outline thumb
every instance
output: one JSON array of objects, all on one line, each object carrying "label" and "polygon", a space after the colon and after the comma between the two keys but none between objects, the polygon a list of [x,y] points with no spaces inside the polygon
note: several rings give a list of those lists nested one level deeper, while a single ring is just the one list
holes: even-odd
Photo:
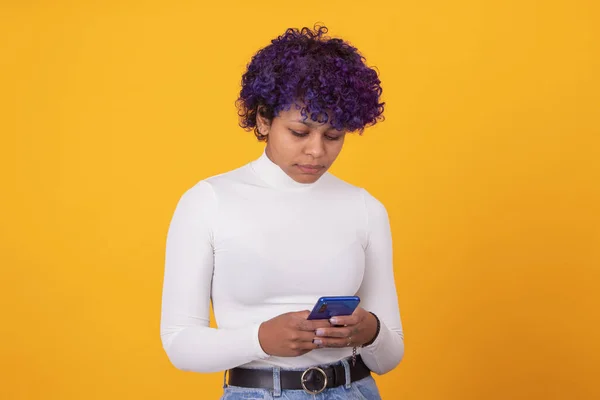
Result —
[{"label": "thumb", "polygon": [[298,311],[297,314],[298,316],[304,319],[307,319],[310,314],[310,311],[308,310]]}]

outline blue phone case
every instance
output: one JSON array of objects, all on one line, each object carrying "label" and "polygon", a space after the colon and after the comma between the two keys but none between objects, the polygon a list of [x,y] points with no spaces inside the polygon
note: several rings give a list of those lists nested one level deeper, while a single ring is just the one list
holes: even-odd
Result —
[{"label": "blue phone case", "polygon": [[351,315],[357,307],[360,302],[360,298],[357,296],[332,296],[328,297],[321,297],[317,302],[307,319],[311,320],[318,319],[328,319],[334,316],[342,316]]}]

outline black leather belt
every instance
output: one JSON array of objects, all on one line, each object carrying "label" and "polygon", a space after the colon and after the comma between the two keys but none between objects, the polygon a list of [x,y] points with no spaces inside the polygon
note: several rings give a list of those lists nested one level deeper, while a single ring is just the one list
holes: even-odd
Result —
[{"label": "black leather belt", "polygon": [[[325,367],[310,367],[303,371],[298,371],[280,370],[280,381],[282,390],[303,390],[310,394],[316,394],[321,392],[327,388],[333,388],[346,384],[344,367],[341,363]],[[234,368],[228,371],[229,378],[228,385],[250,388],[259,388],[274,389],[273,374],[273,370],[257,369]],[[356,358],[356,365],[353,367],[350,360],[350,378],[351,382],[358,381],[371,375],[371,372],[362,359],[359,354]]]}]

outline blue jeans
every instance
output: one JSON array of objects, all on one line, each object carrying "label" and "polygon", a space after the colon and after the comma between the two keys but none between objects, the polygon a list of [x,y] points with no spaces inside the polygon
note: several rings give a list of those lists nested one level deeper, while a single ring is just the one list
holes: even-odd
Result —
[{"label": "blue jeans", "polygon": [[[333,388],[327,389],[320,393],[315,395],[307,393],[303,390],[282,390],[280,386],[280,368],[273,368],[273,374],[274,388],[270,389],[251,388],[247,388],[228,385],[224,384],[224,393],[220,400],[323,400],[381,400],[379,392],[374,379],[370,376],[360,380]],[[346,378],[350,377],[348,360],[344,358],[341,362],[346,371]]]}]

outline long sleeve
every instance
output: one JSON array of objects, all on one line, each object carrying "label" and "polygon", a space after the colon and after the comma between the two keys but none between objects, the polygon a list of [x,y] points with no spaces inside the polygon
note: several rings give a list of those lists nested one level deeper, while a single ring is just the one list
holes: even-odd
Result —
[{"label": "long sleeve", "polygon": [[215,372],[235,367],[256,360],[269,357],[261,348],[258,338],[259,323],[235,329],[215,329],[209,327],[210,301],[214,263],[213,246],[214,219],[218,205],[214,190],[208,182],[202,181],[189,190],[180,198],[171,221],[167,235],[160,329],[162,344],[171,363],[178,369],[197,372]]},{"label": "long sleeve", "polygon": [[363,189],[367,218],[367,228],[368,236],[366,249],[365,272],[362,284],[358,293],[361,298],[361,306],[367,310],[375,313],[380,320],[381,324],[380,332],[374,343],[361,349],[360,353],[367,366],[377,374],[383,374],[390,371],[400,363],[404,354],[404,340],[393,270],[392,241],[388,215],[384,205]]}]

